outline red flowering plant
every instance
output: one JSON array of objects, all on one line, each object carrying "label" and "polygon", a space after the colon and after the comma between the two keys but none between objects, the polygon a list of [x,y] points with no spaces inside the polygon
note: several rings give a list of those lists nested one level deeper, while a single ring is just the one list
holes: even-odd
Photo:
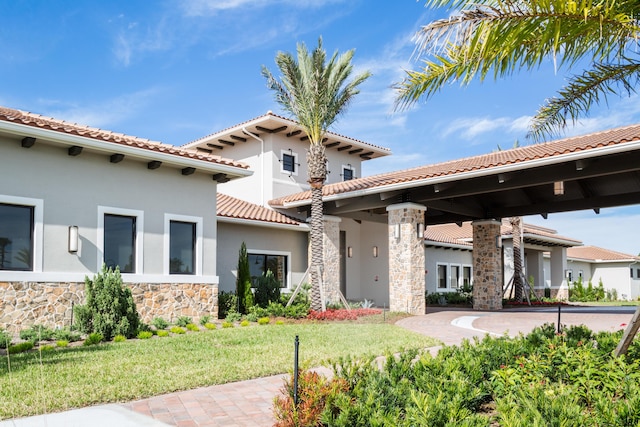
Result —
[{"label": "red flowering plant", "polygon": [[381,309],[363,308],[358,308],[356,309],[328,309],[324,312],[320,311],[310,310],[307,318],[311,320],[356,320],[360,317],[381,314],[382,310]]}]

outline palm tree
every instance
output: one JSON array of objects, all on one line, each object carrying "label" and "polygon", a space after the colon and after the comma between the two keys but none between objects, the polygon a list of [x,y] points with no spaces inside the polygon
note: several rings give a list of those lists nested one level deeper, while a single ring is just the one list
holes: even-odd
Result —
[{"label": "palm tree", "polygon": [[300,123],[310,142],[307,160],[312,198],[311,206],[311,305],[316,310],[322,307],[319,284],[318,267],[323,267],[323,210],[322,191],[326,177],[326,158],[323,140],[328,129],[346,109],[350,102],[359,91],[357,87],[371,75],[368,71],[355,76],[351,81],[347,82],[353,71],[352,60],[354,49],[339,55],[337,50],[328,61],[326,53],[322,46],[322,38],[319,38],[317,47],[310,53],[304,43],[297,43],[297,60],[290,53],[278,52],[275,61],[282,75],[279,80],[263,65],[262,74],[267,80],[267,86],[274,91],[276,101]]},{"label": "palm tree", "polygon": [[568,118],[573,123],[586,114],[591,106],[607,100],[609,94],[630,96],[634,92],[640,76],[640,61],[637,50],[640,33],[640,4],[635,0],[427,0],[427,6],[432,8],[447,7],[454,10],[449,18],[435,21],[423,27],[417,34],[418,43],[417,54],[423,61],[423,68],[418,71],[408,71],[404,79],[394,87],[399,91],[395,108],[406,109],[420,99],[428,99],[448,83],[457,82],[466,85],[476,78],[482,81],[489,75],[496,79],[511,75],[515,71],[536,69],[546,60],[553,60],[555,66],[572,68],[580,61],[588,61],[588,68],[581,74],[570,77],[566,86],[554,97],[547,100],[533,118],[528,135],[535,141],[558,132],[566,127]]}]

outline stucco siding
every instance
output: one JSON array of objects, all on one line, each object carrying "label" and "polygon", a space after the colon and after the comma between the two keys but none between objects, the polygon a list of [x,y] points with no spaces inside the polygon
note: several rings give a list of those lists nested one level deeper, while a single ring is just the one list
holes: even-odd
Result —
[{"label": "stucco siding", "polygon": [[444,289],[437,289],[437,271],[438,265],[445,265],[447,268],[447,274],[450,274],[450,269],[451,265],[468,266],[472,266],[472,252],[466,250],[450,249],[431,247],[425,247],[425,273],[426,289],[427,293],[442,292],[453,292],[457,291],[449,286]]},{"label": "stucco siding", "polygon": [[223,222],[218,222],[218,273],[220,280],[219,289],[226,292],[235,291],[239,249],[244,241],[249,252],[287,255],[288,259],[288,285],[292,290],[299,283],[307,269],[307,256],[308,236],[307,232],[267,227],[263,227]]},{"label": "stucco siding", "polygon": [[[202,274],[212,281],[216,273],[216,221],[215,217],[216,183],[209,175],[198,173],[182,177],[180,169],[161,166],[155,170],[148,170],[145,162],[127,159],[117,164],[109,163],[109,155],[84,152],[77,156],[68,156],[66,148],[37,142],[31,149],[22,148],[15,140],[0,139],[0,154],[3,178],[0,182],[0,196],[18,196],[42,201],[43,229],[42,274],[64,273],[71,276],[61,280],[82,280],[85,274],[97,272],[101,268],[98,229],[100,207],[140,211],[143,215],[143,248],[142,271],[137,271],[133,280],[152,282],[149,277],[163,275],[165,252],[164,238],[165,230],[165,214],[184,215],[202,218],[203,254]],[[68,228],[71,224],[79,227],[79,249],[76,254],[67,251]],[[25,280],[41,280],[25,272]],[[0,276],[11,273],[0,271]]]}]

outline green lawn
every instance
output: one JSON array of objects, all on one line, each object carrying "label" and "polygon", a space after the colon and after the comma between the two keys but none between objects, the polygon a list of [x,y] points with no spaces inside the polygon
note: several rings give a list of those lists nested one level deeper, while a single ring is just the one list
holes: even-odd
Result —
[{"label": "green lawn", "polygon": [[75,347],[40,353],[36,352],[4,356],[0,371],[0,419],[20,417],[101,403],[127,401],[175,391],[253,378],[286,372],[292,370],[294,337],[300,336],[300,362],[306,366],[319,366],[328,360],[348,355],[359,356],[384,354],[388,350],[396,352],[404,348],[423,348],[437,344],[434,340],[386,323],[309,323],[240,327],[143,340],[132,340],[121,343],[109,343],[88,347]]}]

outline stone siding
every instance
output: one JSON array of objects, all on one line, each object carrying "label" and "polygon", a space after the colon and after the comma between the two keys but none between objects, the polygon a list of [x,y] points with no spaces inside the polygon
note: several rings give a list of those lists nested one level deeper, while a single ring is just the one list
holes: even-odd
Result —
[{"label": "stone siding", "polygon": [[[425,313],[425,253],[423,239],[417,236],[417,224],[424,224],[424,213],[426,207],[412,203],[404,203],[387,207],[389,214],[388,218],[389,258],[389,302],[391,311],[406,312],[417,315]],[[400,228],[399,238],[396,238],[396,227]]]},{"label": "stone siding", "polygon": [[503,288],[502,290],[503,279],[502,250],[496,243],[496,239],[500,234],[500,229],[501,223],[494,220],[486,220],[472,222],[473,230],[473,272],[474,276],[473,289],[473,308],[476,310],[502,310],[502,304]]},{"label": "stone siding", "polygon": [[324,230],[323,241],[323,262],[324,266],[323,273],[323,287],[325,302],[340,303],[339,293],[340,291],[340,242],[339,238],[340,234],[339,225],[341,219],[337,217],[325,216],[323,219]]},{"label": "stone siding", "polygon": [[[84,304],[84,283],[0,282],[0,328],[16,333],[35,324],[56,328],[69,327],[72,321],[72,305]],[[134,283],[126,285],[131,289],[142,321],[148,323],[155,317],[161,317],[170,322],[181,316],[189,316],[197,323],[202,315],[209,315],[216,319],[218,312],[218,286],[210,284],[154,284]]]}]

